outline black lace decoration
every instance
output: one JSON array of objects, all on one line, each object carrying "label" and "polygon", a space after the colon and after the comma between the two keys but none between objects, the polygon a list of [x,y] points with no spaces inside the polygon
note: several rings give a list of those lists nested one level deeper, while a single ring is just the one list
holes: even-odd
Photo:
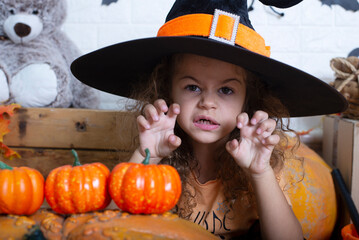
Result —
[{"label": "black lace decoration", "polygon": [[[269,6],[272,11],[277,15],[281,17],[283,17],[285,14],[283,12],[279,12],[276,10],[271,6]],[[254,6],[254,1],[256,0],[252,0],[252,1],[249,7],[248,8],[248,12],[251,11],[255,10],[254,9],[253,4]]]}]

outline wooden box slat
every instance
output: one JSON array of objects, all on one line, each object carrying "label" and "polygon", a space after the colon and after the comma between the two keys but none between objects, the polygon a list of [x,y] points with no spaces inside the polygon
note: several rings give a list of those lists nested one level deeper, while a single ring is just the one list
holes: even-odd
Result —
[{"label": "wooden box slat", "polygon": [[[345,184],[349,191],[357,209],[359,209],[359,150],[359,121],[357,120],[348,119],[333,115],[324,116],[323,129],[323,159],[333,168],[338,168],[342,174]],[[339,220],[341,227],[350,223],[350,216],[348,211],[340,211]],[[339,198],[339,209],[346,209],[345,203]]]},{"label": "wooden box slat", "polygon": [[[0,155],[0,160],[13,167],[27,166],[39,170],[43,175],[45,179],[51,170],[60,166],[67,165],[72,165],[74,161],[74,157],[72,154],[70,149],[45,149],[27,148],[23,148],[13,147],[12,149],[20,154],[22,158],[18,159],[14,158],[13,160],[6,159]],[[98,151],[96,150],[76,150],[80,160],[81,164],[91,163],[96,162],[100,162],[107,166],[111,171],[114,166],[121,162],[127,161],[131,157],[132,152],[113,151],[105,150]]]},{"label": "wooden box slat", "polygon": [[11,132],[4,136],[4,143],[11,147],[18,147],[57,148],[62,149],[66,148],[107,150],[108,149],[124,151],[133,151],[136,145],[134,141],[137,132],[135,117],[130,112],[99,110],[47,108],[21,108],[15,115],[10,118],[11,122],[9,126]]},{"label": "wooden box slat", "polygon": [[9,118],[10,122],[9,128],[10,132],[4,136],[4,143],[19,154],[22,158],[18,159],[9,160],[0,155],[0,160],[13,167],[26,166],[37,169],[46,177],[53,168],[69,164],[72,165],[74,158],[70,150],[75,148],[82,164],[96,162],[100,162],[104,164],[111,170],[116,165],[121,162],[128,161],[136,146],[135,139],[137,133],[136,124],[136,120],[133,114],[129,112],[119,111],[99,110],[62,108],[20,108],[13,116]]}]

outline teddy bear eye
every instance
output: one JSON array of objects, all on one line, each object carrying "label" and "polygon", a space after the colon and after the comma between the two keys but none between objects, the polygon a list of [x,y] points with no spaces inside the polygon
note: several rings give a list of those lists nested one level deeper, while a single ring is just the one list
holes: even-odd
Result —
[{"label": "teddy bear eye", "polygon": [[39,10],[37,9],[36,9],[32,11],[32,14],[37,15],[39,14]]},{"label": "teddy bear eye", "polygon": [[10,14],[14,15],[16,13],[15,9],[12,8],[9,10]]}]

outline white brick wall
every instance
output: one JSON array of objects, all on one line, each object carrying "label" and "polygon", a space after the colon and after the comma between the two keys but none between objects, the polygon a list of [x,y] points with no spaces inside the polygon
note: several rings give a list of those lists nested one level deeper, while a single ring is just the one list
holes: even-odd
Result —
[{"label": "white brick wall", "polygon": [[[347,11],[337,5],[330,7],[321,4],[320,0],[305,0],[301,3],[289,9],[275,9],[280,12],[284,12],[285,16],[280,18],[267,7],[256,0],[254,6],[254,11],[249,13],[253,26],[266,40],[267,45],[271,46],[273,58],[294,66],[310,73],[326,82],[334,81],[334,74],[329,65],[329,61],[334,57],[346,57],[351,50],[359,47],[359,12]],[[168,12],[175,0],[120,0],[107,6],[101,6],[101,0],[68,0],[68,15],[67,20],[63,27],[65,31],[80,49],[84,53],[115,43],[138,38],[155,36],[158,29],[163,23]],[[294,129],[301,131],[321,125],[321,117],[298,118],[292,121]],[[121,103],[118,97],[103,93],[101,107],[108,109],[121,109]],[[317,137],[322,133],[319,127]],[[317,134],[312,134],[314,139]]]}]

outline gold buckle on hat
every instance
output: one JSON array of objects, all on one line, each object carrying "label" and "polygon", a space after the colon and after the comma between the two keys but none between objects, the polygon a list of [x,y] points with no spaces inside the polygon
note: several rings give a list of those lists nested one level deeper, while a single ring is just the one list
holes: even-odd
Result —
[{"label": "gold buckle on hat", "polygon": [[[240,16],[230,13],[223,11],[224,10],[215,9],[210,33],[209,38],[225,43],[232,45],[235,45],[235,42],[238,28],[240,17]],[[233,18],[234,22],[233,29],[232,27],[231,39],[229,40],[225,38],[216,36],[215,34],[216,32],[218,22],[220,15],[224,15]]]}]

